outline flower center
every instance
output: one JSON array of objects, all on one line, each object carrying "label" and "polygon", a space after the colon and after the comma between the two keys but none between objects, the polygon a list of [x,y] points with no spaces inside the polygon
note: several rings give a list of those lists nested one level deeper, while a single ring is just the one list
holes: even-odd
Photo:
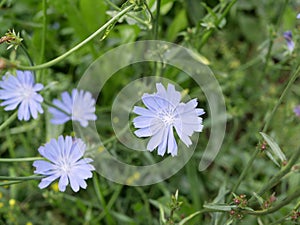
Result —
[{"label": "flower center", "polygon": [[35,92],[32,88],[33,87],[24,87],[23,94],[23,98],[27,100],[27,99],[31,99]]},{"label": "flower center", "polygon": [[159,116],[163,123],[167,126],[172,125],[174,123],[175,119],[175,117],[173,113],[168,111],[163,111],[159,113]]},{"label": "flower center", "polygon": [[66,174],[70,173],[71,167],[70,163],[66,162],[66,160],[64,160],[61,162],[60,169],[61,171]]},{"label": "flower center", "polygon": [[83,117],[83,110],[81,105],[73,105],[72,110],[72,119],[75,120],[79,119]]}]

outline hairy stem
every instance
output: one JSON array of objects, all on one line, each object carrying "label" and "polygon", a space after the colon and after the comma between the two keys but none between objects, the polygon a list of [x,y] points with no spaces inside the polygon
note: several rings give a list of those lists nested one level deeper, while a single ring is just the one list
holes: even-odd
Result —
[{"label": "hairy stem", "polygon": [[9,118],[4,121],[5,122],[1,124],[0,127],[0,131],[1,131],[12,123],[17,117],[18,112],[17,111],[13,113]]},{"label": "hairy stem", "polygon": [[[217,21],[216,23],[216,27],[218,27],[222,21],[229,12],[232,7],[237,1],[238,0],[232,0],[225,9],[221,16],[220,17]],[[215,29],[210,29],[209,31],[204,34],[201,40],[201,42],[199,46],[199,49],[201,49],[206,43],[211,35],[213,34],[214,30]]]},{"label": "hairy stem", "polygon": [[33,180],[39,180],[43,178],[43,176],[36,176],[20,177],[16,177],[4,176],[0,176],[0,180],[7,180],[18,181]]},{"label": "hairy stem", "polygon": [[15,162],[28,162],[38,160],[44,160],[44,158],[40,157],[29,157],[25,158],[0,158],[0,162],[6,163]]},{"label": "hairy stem", "polygon": [[[71,49],[65,53],[54,59],[45,63],[34,66],[15,65],[13,64],[12,66],[19,69],[26,70],[37,70],[47,68],[52,66],[61,61],[76,51],[89,42],[93,39],[99,34],[116,21],[121,17],[132,9],[133,9],[134,5],[130,5],[121,11],[96,31],[87,38]],[[10,67],[10,65],[7,66]]]},{"label": "hairy stem", "polygon": [[[277,110],[285,97],[290,89],[292,85],[296,79],[299,75],[300,70],[300,66],[299,65],[297,69],[291,77],[287,85],[283,91],[279,99],[273,109],[270,115],[267,119],[263,128],[262,131],[263,132],[265,133],[269,127],[270,123],[272,120]],[[258,148],[256,148],[246,166],[243,170],[237,182],[234,187],[233,186],[232,192],[236,192],[240,184],[248,172],[252,165],[256,157],[260,151],[260,149]]]}]

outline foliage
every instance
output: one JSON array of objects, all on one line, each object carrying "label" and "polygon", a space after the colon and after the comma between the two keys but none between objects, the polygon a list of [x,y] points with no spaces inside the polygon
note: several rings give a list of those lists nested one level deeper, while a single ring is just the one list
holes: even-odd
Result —
[{"label": "foliage", "polygon": [[[187,164],[178,173],[162,182],[147,186],[130,186],[114,183],[95,173],[88,183],[87,189],[74,194],[70,189],[60,194],[56,183],[47,189],[38,189],[39,180],[9,181],[8,177],[30,177],[33,173],[32,162],[21,161],[7,162],[3,159],[38,157],[38,147],[61,135],[71,135],[73,130],[72,124],[54,125],[50,123],[51,115],[47,111],[37,119],[27,122],[9,119],[13,112],[7,112],[0,108],[0,173],[3,177],[0,188],[0,224],[24,224],[28,225],[77,224],[128,224],[133,225],[154,224],[299,224],[299,209],[300,204],[299,147],[300,118],[294,114],[293,109],[300,104],[299,76],[299,58],[300,20],[295,18],[300,11],[300,1],[279,0],[275,3],[271,0],[201,0],[150,0],[144,1],[94,0],[36,1],[1,0],[0,5],[0,36],[13,35],[19,39],[0,39],[0,60],[1,76],[8,71],[14,74],[16,69],[25,65],[32,68],[38,82],[44,84],[43,96],[50,101],[60,97],[60,93],[76,88],[80,78],[93,61],[108,51],[123,44],[141,40],[158,39],[178,44],[193,50],[200,61],[208,64],[221,86],[225,100],[227,113],[226,134],[221,150],[211,165],[204,172],[197,169],[210,133],[208,125],[209,113],[204,116],[204,131],[200,134],[195,152]],[[142,162],[138,155],[130,154],[115,137],[111,124],[110,112],[113,101],[120,90],[130,82],[143,76],[156,75],[172,80],[199,101],[199,106],[209,112],[208,105],[201,90],[190,77],[178,69],[153,63],[145,64],[139,63],[118,71],[107,81],[100,94],[96,107],[101,116],[96,123],[99,135],[110,142],[106,146],[112,155],[116,155],[125,162],[138,165]],[[134,8],[123,17],[117,19],[85,45],[50,66],[35,70],[33,65],[40,65],[64,54],[87,38],[120,11],[134,3]],[[283,32],[292,30],[295,47],[291,52],[287,47]],[[149,162],[162,160],[154,153],[150,156]],[[1,128],[8,120],[10,125]],[[14,185],[8,182],[21,182]]]}]

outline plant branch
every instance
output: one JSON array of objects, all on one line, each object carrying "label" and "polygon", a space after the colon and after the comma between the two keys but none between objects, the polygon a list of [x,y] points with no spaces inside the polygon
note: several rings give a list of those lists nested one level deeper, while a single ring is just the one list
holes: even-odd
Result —
[{"label": "plant branch", "polygon": [[27,66],[10,63],[12,65],[6,65],[9,67],[14,67],[18,69],[27,70],[37,70],[47,68],[52,66],[61,61],[76,51],[89,42],[93,39],[99,34],[107,28],[112,24],[116,22],[121,17],[135,7],[133,6],[135,5],[131,5],[125,8],[112,18],[106,23],[96,31],[87,38],[71,49],[58,57],[52,60],[45,63],[34,66]]}]

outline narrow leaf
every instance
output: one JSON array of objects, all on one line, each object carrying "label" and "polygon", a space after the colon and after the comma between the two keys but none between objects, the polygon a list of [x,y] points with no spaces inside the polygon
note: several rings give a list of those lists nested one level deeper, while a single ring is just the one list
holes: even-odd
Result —
[{"label": "narrow leaf", "polygon": [[223,204],[206,204],[202,207],[209,209],[217,210],[222,211],[229,211],[233,209],[234,208],[236,208],[236,206],[231,206]]},{"label": "narrow leaf", "polygon": [[280,165],[277,161],[269,151],[266,151],[266,155],[273,161],[273,163],[279,167],[280,167]]},{"label": "narrow leaf", "polygon": [[275,140],[266,134],[262,132],[259,133],[263,136],[264,139],[268,144],[274,153],[282,162],[287,160],[286,159],[286,158],[284,154],[277,143],[276,144]]},{"label": "narrow leaf", "polygon": [[257,199],[261,207],[262,205],[263,207],[264,199],[255,192],[253,192],[253,196]]}]

